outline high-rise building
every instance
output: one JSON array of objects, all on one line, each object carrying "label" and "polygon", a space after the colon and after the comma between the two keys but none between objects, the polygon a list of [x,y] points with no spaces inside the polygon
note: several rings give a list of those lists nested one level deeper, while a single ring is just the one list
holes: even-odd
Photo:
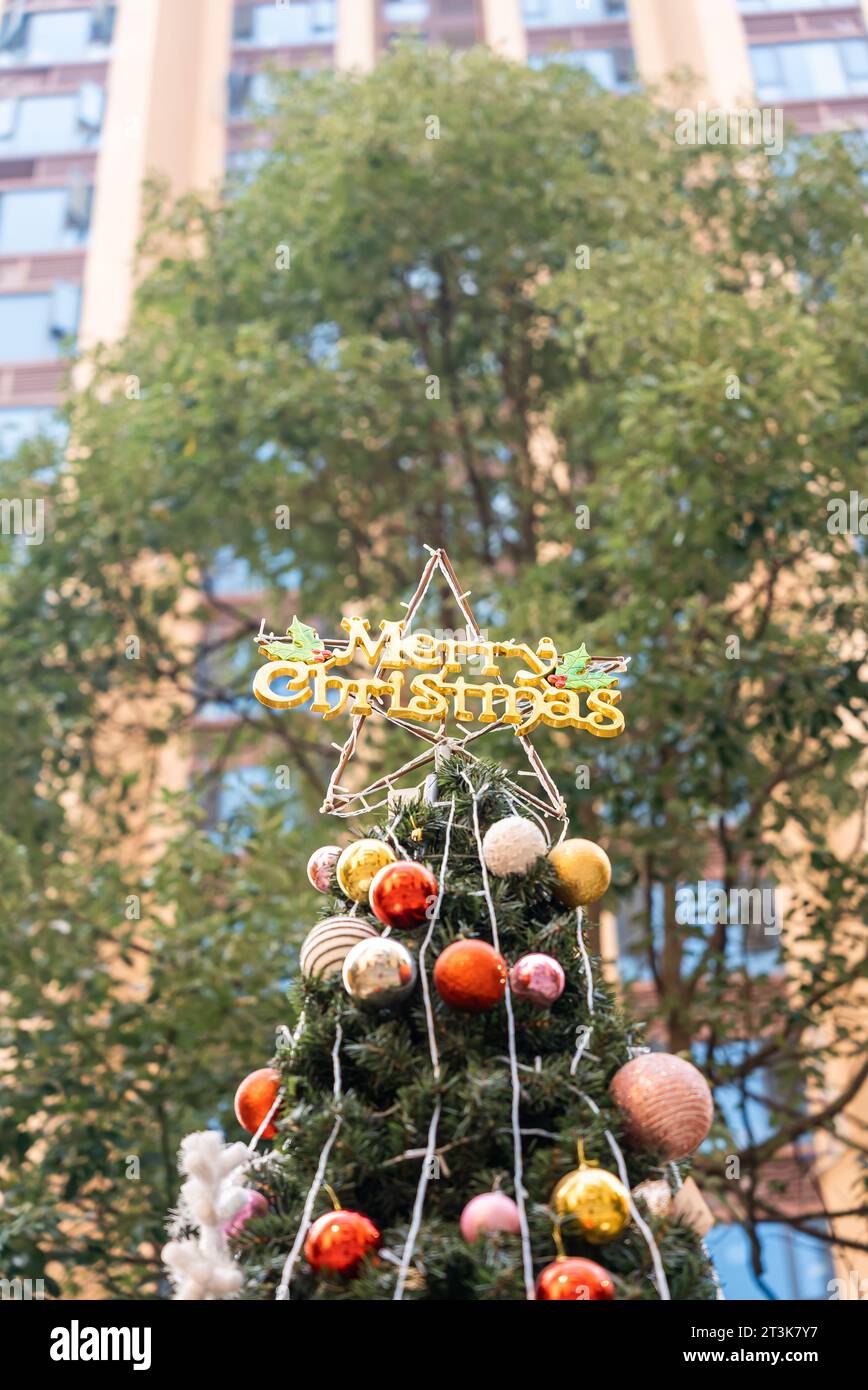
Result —
[{"label": "high-rise building", "polygon": [[[483,42],[513,61],[542,66],[556,58],[587,70],[603,88],[622,92],[644,82],[665,89],[670,73],[689,69],[696,77],[689,101],[696,106],[778,108],[807,135],[841,126],[868,126],[868,0],[468,0],[116,0],[0,0],[0,453],[47,424],[62,391],[65,345],[114,340],[123,332],[131,304],[135,247],[142,221],[144,180],[156,172],[175,193],[218,185],[227,171],[256,161],[259,136],[252,115],[267,98],[266,66],[370,68],[397,38],[411,34],[459,49]],[[779,1289],[795,1297],[821,1297],[830,1269],[816,1245],[778,1229],[769,1231],[765,1249]],[[831,1152],[822,1176],[812,1162],[807,1183],[830,1207],[847,1208],[851,1169]],[[806,1166],[797,1153],[781,1175],[790,1186]],[[623,975],[630,976],[630,935],[622,922]],[[747,1257],[736,1248],[733,1269]]]},{"label": "high-rise building", "polygon": [[370,67],[397,37],[411,33],[458,48],[484,43],[515,60],[541,66],[555,57],[588,70],[602,86],[618,91],[644,80],[659,85],[673,70],[690,68],[699,80],[692,99],[714,106],[752,104],[779,107],[807,133],[845,124],[868,124],[868,0],[843,5],[832,0],[261,0],[257,4],[226,0],[4,0],[0,33],[0,448],[45,425],[62,389],[65,344],[113,338],[121,331],[129,309],[134,245],[140,224],[142,180],[151,171],[165,175],[176,190],[215,183],[226,168],[253,157],[251,112],[265,95],[264,65],[273,61],[293,67]]}]

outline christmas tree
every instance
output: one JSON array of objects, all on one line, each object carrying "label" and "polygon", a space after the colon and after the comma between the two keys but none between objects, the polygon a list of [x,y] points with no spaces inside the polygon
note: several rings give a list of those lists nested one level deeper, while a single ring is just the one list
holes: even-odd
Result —
[{"label": "christmas tree", "polygon": [[[582,726],[581,696],[597,720],[616,711],[615,662],[590,657],[583,647],[560,656],[544,638],[535,650],[484,642],[446,557],[434,551],[467,620],[467,643],[410,640],[410,624],[425,582],[399,625],[383,624],[376,643],[363,620],[344,620],[347,640],[321,643],[313,629],[295,621],[284,642],[259,633],[260,648],[273,665],[256,692],[264,703],[324,702],[326,692],[353,699],[354,724],[326,798],[325,809],[346,814],[357,796],[365,809],[378,782],[351,797],[340,780],[369,709],[383,711],[387,695],[399,721],[440,721],[425,755],[388,777],[384,813],[346,846],[326,845],[312,856],[307,875],[325,905],[304,943],[274,1059],[239,1085],[235,1115],[253,1139],[225,1146],[215,1133],[188,1136],[180,1158],[186,1180],[164,1257],[178,1298],[381,1300],[714,1299],[720,1291],[701,1238],[703,1202],[686,1176],[686,1161],[710,1131],[713,1104],[704,1078],[687,1059],[650,1051],[615,997],[588,945],[588,916],[610,886],[611,866],[601,846],[569,835],[551,778],[527,750],[549,804],[518,785],[501,765],[470,753],[471,734],[447,737],[442,700],[449,695],[465,714],[472,695],[489,709],[486,688],[455,676],[462,644],[502,681],[497,662],[519,652],[531,665],[510,685],[493,687],[516,734],[524,741],[536,718]],[[374,680],[346,682],[337,672],[359,645],[376,669]],[[435,769],[416,790],[394,791],[401,772],[429,761]],[[406,667],[415,664],[440,675],[405,689]],[[279,676],[291,693],[277,695]]]}]

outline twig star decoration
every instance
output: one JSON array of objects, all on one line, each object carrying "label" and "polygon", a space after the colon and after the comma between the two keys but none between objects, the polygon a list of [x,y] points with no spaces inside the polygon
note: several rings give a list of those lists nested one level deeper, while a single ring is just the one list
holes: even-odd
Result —
[{"label": "twig star decoration", "polygon": [[[495,643],[481,632],[446,551],[425,546],[430,555],[402,620],[379,622],[379,636],[372,637],[368,620],[359,616],[342,619],[343,639],[320,639],[315,629],[295,619],[283,637],[265,631],[264,619],[254,640],[269,661],[257,671],[252,688],[258,701],[273,709],[292,709],[310,703],[309,711],[330,720],[349,710],[353,724],[332,773],[321,810],[342,817],[377,808],[368,799],[391,790],[399,779],[449,754],[477,761],[469,746],[491,732],[511,727],[522,748],[542,792],[540,796],[513,782],[507,783],[516,800],[543,814],[565,819],[565,802],[529,737],[541,723],[555,728],[580,728],[599,737],[614,737],[624,729],[617,675],[626,671],[628,658],[589,656],[584,644],[561,656],[551,638],[542,636],[534,649],[513,639]],[[416,736],[427,745],[424,752],[360,790],[349,789],[341,780],[357,749],[366,721],[376,715]],[[412,630],[413,621],[437,571],[445,578],[465,623],[464,639]],[[366,662],[373,674],[353,677],[341,675],[341,669],[360,659]],[[501,675],[501,662],[514,659],[525,663],[508,684]],[[478,679],[467,680],[461,670],[472,663]],[[466,723],[482,726],[463,732]],[[418,672],[408,683],[406,672]],[[450,715],[457,728],[450,732]]]}]

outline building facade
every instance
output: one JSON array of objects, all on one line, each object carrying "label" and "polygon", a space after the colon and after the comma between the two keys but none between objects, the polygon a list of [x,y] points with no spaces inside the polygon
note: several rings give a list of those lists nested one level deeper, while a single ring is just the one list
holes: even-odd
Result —
[{"label": "building facade", "polygon": [[[0,457],[23,438],[49,425],[63,389],[67,348],[115,340],[124,330],[133,297],[135,245],[141,228],[143,182],[156,172],[175,193],[218,186],[228,171],[256,161],[255,108],[267,100],[266,65],[370,69],[397,39],[410,34],[458,49],[484,43],[510,60],[540,67],[556,58],[587,70],[602,87],[622,92],[644,83],[677,98],[670,74],[688,69],[696,76],[689,103],[709,107],[779,107],[807,135],[844,126],[868,126],[868,0],[848,4],[825,0],[262,0],[258,3],[218,0],[0,0]],[[831,1268],[789,1231],[769,1231],[769,1254],[783,1296],[820,1297]],[[844,1191],[852,1175],[831,1155],[821,1180],[826,1206],[847,1207]],[[622,923],[622,975],[630,977],[629,932]],[[609,919],[603,944],[614,958],[616,930]],[[732,1268],[744,1265],[744,1250],[732,1246]],[[239,767],[234,774],[240,785],[256,770]],[[845,1275],[856,1259],[847,1255],[838,1272]]]},{"label": "building facade", "polygon": [[868,0],[844,5],[828,0],[263,0],[256,4],[227,0],[4,0],[0,30],[0,451],[47,424],[62,390],[67,346],[115,338],[129,314],[134,246],[140,225],[142,181],[151,171],[165,176],[176,191],[215,184],[227,168],[251,158],[252,111],[264,95],[264,65],[370,67],[395,39],[411,33],[458,49],[484,42],[508,58],[540,66],[555,57],[586,69],[603,87],[622,91],[642,81],[665,89],[668,73],[689,68],[698,78],[691,99],[709,106],[779,106],[806,134],[845,125],[868,125]]}]

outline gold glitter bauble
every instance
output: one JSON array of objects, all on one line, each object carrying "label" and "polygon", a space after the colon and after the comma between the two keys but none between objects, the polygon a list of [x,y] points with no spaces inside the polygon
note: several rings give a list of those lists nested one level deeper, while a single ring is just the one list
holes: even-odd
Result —
[{"label": "gold glitter bauble", "polygon": [[396,856],[389,846],[378,839],[360,839],[343,850],[337,862],[336,873],[339,886],[345,896],[357,902],[367,903],[370,884],[378,870],[388,864],[396,861]]},{"label": "gold glitter bauble", "polygon": [[617,1238],[630,1222],[629,1197],[627,1189],[615,1174],[590,1165],[583,1165],[562,1177],[552,1193],[551,1205],[565,1232],[580,1234],[584,1240],[593,1245],[605,1244]]},{"label": "gold glitter bauble", "polygon": [[548,858],[555,870],[557,881],[554,890],[557,896],[566,906],[574,908],[588,904],[601,898],[609,886],[611,879],[611,864],[605,851],[593,841],[577,838],[564,840],[549,852]]}]

